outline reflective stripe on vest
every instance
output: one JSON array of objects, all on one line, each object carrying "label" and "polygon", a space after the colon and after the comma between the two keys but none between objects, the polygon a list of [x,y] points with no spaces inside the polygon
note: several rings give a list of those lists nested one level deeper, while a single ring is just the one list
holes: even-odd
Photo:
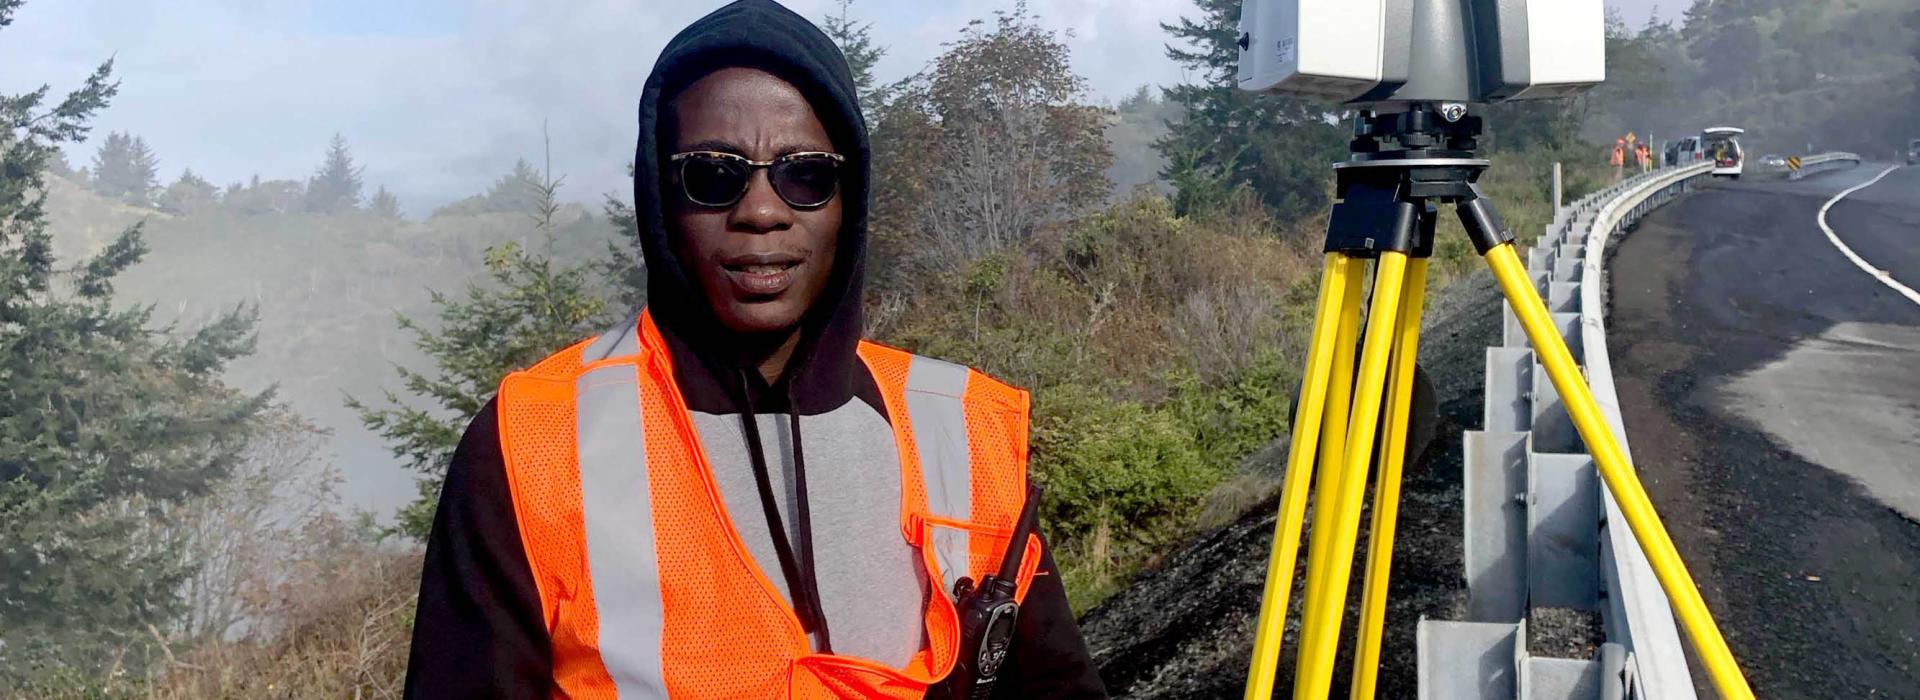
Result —
[{"label": "reflective stripe on vest", "polygon": [[[923,621],[927,645],[902,669],[859,658],[814,653],[793,612],[733,530],[672,375],[671,358],[644,311],[595,339],[585,341],[503,381],[499,398],[500,434],[516,514],[553,646],[555,695],[576,698],[752,697],[830,698],[835,697],[918,698],[954,665],[959,625],[950,595],[955,580],[997,569],[1025,489],[1027,394],[954,364],[865,343],[859,349],[882,392],[902,458],[901,531],[947,594],[929,597]],[[1016,594],[1023,598],[1041,557],[1037,538],[1031,539]]]},{"label": "reflective stripe on vest", "polygon": [[[968,520],[971,516],[972,463],[963,403],[969,372],[965,366],[913,355],[906,384],[905,401],[911,423],[929,510],[932,515],[954,520]],[[934,548],[943,580],[942,591],[951,595],[957,580],[969,574],[969,535],[965,529],[941,528],[932,533]]]},{"label": "reflective stripe on vest", "polygon": [[594,590],[622,592],[598,599],[600,655],[620,698],[666,698],[666,686],[660,663],[664,613],[660,585],[636,365],[615,363],[584,372],[576,382],[577,444],[589,571]]}]

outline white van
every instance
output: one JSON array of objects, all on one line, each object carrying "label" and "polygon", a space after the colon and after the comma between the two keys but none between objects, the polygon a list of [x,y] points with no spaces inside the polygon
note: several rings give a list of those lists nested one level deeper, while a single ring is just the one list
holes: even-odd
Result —
[{"label": "white van", "polygon": [[1701,159],[1714,161],[1715,166],[1712,171],[1713,176],[1724,176],[1738,179],[1742,173],[1744,165],[1744,155],[1737,137],[1745,132],[1741,128],[1721,126],[1708,128],[1703,131],[1698,148]]},{"label": "white van", "polygon": [[1668,144],[1665,155],[1665,164],[1669,166],[1688,164],[1696,162],[1701,158],[1699,146],[1701,139],[1697,136],[1688,136]]}]

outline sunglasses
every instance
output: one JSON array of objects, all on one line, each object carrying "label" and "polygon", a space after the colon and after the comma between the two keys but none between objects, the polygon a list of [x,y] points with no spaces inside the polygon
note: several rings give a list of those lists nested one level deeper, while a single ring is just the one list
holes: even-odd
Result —
[{"label": "sunglasses", "polygon": [[827,203],[837,192],[839,167],[846,159],[840,154],[824,152],[802,152],[789,154],[769,161],[755,161],[736,154],[711,151],[696,151],[670,155],[669,161],[677,166],[678,178],[687,199],[701,207],[728,208],[737,203],[747,191],[754,171],[763,168],[768,169],[768,179],[775,193],[790,206],[801,209],[817,208]]}]

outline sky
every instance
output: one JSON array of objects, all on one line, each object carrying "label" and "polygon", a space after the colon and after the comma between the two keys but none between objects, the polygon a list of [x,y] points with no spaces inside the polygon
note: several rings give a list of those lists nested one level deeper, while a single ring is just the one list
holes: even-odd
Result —
[{"label": "sky", "polygon": [[[362,166],[368,193],[381,184],[397,194],[410,216],[482,190],[521,157],[540,163],[543,122],[550,138],[554,172],[567,176],[562,198],[590,202],[628,186],[624,168],[633,150],[636,100],[656,55],[676,31],[723,3],[716,0],[582,0],[564,5],[476,0],[276,0],[180,0],[164,3],[93,0],[29,0],[0,36],[0,94],[17,93],[51,82],[56,93],[76,87],[101,60],[113,56],[122,91],[97,121],[89,143],[68,149],[73,165],[85,165],[107,133],[121,129],[142,136],[160,157],[163,182],[173,180],[185,166],[219,185],[250,178],[305,178],[318,165],[334,132],[344,136]],[[1174,20],[1191,5],[1152,0],[1051,0],[1031,5],[1046,27],[1067,32],[1076,67],[1097,97],[1118,99],[1142,84],[1181,83],[1183,73],[1164,56],[1159,22]],[[873,36],[888,51],[875,73],[885,82],[922,69],[969,20],[1013,7],[1013,0],[855,0],[849,16],[873,24]],[[839,9],[835,0],[790,0],[789,7],[816,21]]]},{"label": "sky", "polygon": [[[97,119],[90,141],[67,149],[71,163],[85,166],[107,132],[126,131],[143,137],[159,156],[163,183],[189,168],[214,183],[305,177],[320,163],[331,135],[343,135],[364,170],[367,193],[385,185],[412,217],[482,190],[523,156],[539,164],[545,125],[555,173],[566,175],[562,199],[597,203],[603,194],[626,190],[625,164],[632,155],[636,98],[655,57],[675,31],[722,4],[719,0],[580,0],[563,4],[485,0],[175,0],[162,4],[130,0],[29,0],[0,35],[0,94],[19,93],[49,82],[57,95],[76,86],[103,60],[112,56],[122,91]],[[1198,11],[1185,0],[1034,0],[1029,7],[1046,27],[1064,33],[1075,68],[1098,100],[1115,101],[1143,85],[1172,85],[1187,77],[1164,53],[1167,37],[1159,25]],[[968,21],[1013,8],[1015,0],[854,0],[849,16],[872,23],[874,39],[888,50],[875,73],[885,83],[924,68]],[[788,7],[817,21],[839,8],[836,0],[789,0]],[[1654,8],[1653,0],[1611,0],[1636,27]]]}]

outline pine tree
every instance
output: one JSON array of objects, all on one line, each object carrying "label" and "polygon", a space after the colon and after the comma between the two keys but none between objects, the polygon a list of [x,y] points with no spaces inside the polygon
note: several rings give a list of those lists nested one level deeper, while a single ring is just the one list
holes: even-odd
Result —
[{"label": "pine tree", "polygon": [[1332,163],[1345,155],[1345,129],[1328,122],[1329,107],[1296,98],[1252,93],[1238,89],[1235,76],[1238,58],[1238,19],[1242,0],[1195,0],[1202,16],[1182,18],[1178,23],[1161,25],[1186,46],[1167,45],[1166,54],[1201,79],[1167,88],[1166,97],[1183,108],[1185,114],[1169,124],[1169,133],[1155,144],[1170,165],[1161,175],[1176,187],[1175,209],[1188,215],[1225,196],[1220,187],[1248,187],[1270,211],[1286,219],[1314,213],[1327,205]]},{"label": "pine tree", "polygon": [[495,212],[524,212],[537,210],[546,203],[542,190],[547,185],[542,174],[531,166],[527,159],[521,158],[516,160],[511,172],[496,180],[485,195],[489,210]]},{"label": "pine tree", "polygon": [[[267,403],[269,395],[242,395],[219,382],[225,363],[248,352],[252,342],[253,313],[237,308],[181,340],[149,325],[150,309],[114,299],[113,277],[140,260],[146,249],[137,224],[78,267],[56,269],[45,215],[45,173],[53,148],[85,140],[89,120],[118,92],[108,61],[58,104],[43,108],[47,89],[0,98],[0,255],[0,491],[0,692],[7,696],[96,695],[59,692],[58,682],[106,676],[108,665],[138,675],[150,657],[151,629],[169,629],[184,611],[178,592],[193,567],[160,544],[153,530],[167,507],[209,492],[239,456],[252,418]],[[18,0],[0,0],[0,28],[7,25]],[[140,143],[123,137],[116,145],[137,153]]]},{"label": "pine tree", "polygon": [[57,149],[52,152],[48,165],[48,172],[67,179],[79,181],[80,172],[75,170],[67,159],[64,151]]},{"label": "pine tree", "polygon": [[337,132],[331,140],[325,160],[309,180],[306,193],[306,211],[318,213],[335,213],[354,210],[359,206],[361,196],[363,168],[355,165],[345,139]]},{"label": "pine tree", "polygon": [[[604,199],[603,214],[618,234],[616,240],[607,242],[607,256],[596,263],[602,276],[614,291],[616,304],[623,309],[637,309],[645,304],[647,278],[637,213],[633,206],[609,193]],[[628,179],[633,178],[633,163],[627,165]]]},{"label": "pine tree", "polygon": [[543,184],[543,176],[524,157],[516,160],[512,170],[494,181],[485,193],[468,197],[435,209],[432,216],[448,216],[526,212],[539,206],[539,191]]},{"label": "pine tree", "polygon": [[145,142],[143,137],[135,136],[132,143],[132,177],[128,183],[127,201],[138,204],[149,204],[158,191],[158,158]]},{"label": "pine tree", "polygon": [[870,36],[871,22],[859,23],[850,19],[848,10],[853,0],[839,0],[839,15],[828,15],[823,22],[823,30],[840,47],[850,68],[863,112],[871,119],[879,106],[885,102],[887,89],[875,87],[872,69],[885,54],[887,50],[874,44]]},{"label": "pine tree", "polygon": [[389,219],[397,219],[401,216],[397,198],[381,184],[377,189],[369,204],[370,211],[379,217]]},{"label": "pine tree", "polygon": [[214,185],[194,173],[189,167],[184,170],[178,179],[160,194],[158,204],[162,210],[175,213],[190,214],[218,203],[219,191]]},{"label": "pine tree", "polygon": [[513,242],[487,249],[485,279],[467,284],[464,300],[433,290],[431,297],[439,312],[435,331],[403,315],[398,325],[416,335],[416,345],[435,361],[439,369],[430,375],[395,366],[407,394],[435,405],[429,409],[406,404],[395,390],[383,392],[388,408],[374,408],[351,396],[347,401],[368,428],[388,441],[391,451],[417,473],[418,498],[400,511],[394,533],[423,540],[430,530],[441,480],[463,429],[494,394],[502,377],[608,326],[613,320],[608,303],[590,293],[594,281],[589,265],[572,266],[556,263],[551,254],[560,181],[542,174],[529,213],[545,245],[535,252]]},{"label": "pine tree", "polygon": [[93,186],[95,191],[103,196],[121,199],[134,204],[148,204],[158,187],[157,178],[158,160],[142,138],[119,132],[112,132],[95,155],[93,171]]},{"label": "pine tree", "polygon": [[93,159],[92,180],[94,191],[104,197],[118,198],[127,193],[126,182],[130,178],[131,166],[131,138],[120,132],[110,132],[97,151]]},{"label": "pine tree", "polygon": [[108,139],[100,143],[100,150],[94,151],[94,170],[91,175],[95,193],[104,198],[118,198],[127,192],[127,173],[132,170],[132,139],[119,132],[109,132]]}]

